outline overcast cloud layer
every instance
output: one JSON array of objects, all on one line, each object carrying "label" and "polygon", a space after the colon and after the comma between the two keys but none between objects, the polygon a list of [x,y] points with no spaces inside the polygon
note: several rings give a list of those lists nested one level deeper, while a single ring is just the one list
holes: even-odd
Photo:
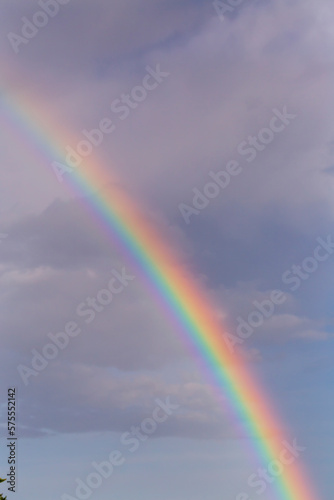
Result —
[{"label": "overcast cloud layer", "polygon": [[[0,257],[2,404],[9,386],[17,386],[20,397],[19,426],[22,445],[19,498],[31,500],[42,492],[46,500],[74,493],[75,478],[88,475],[93,460],[100,461],[117,445],[119,436],[151,414],[158,400],[171,400],[178,408],[118,473],[94,493],[97,498],[164,500],[235,499],[260,463],[251,453],[244,429],[233,417],[225,394],[217,394],[159,305],[116,246],[102,232],[78,195],[68,188],[69,172],[60,184],[51,166],[52,160],[65,161],[67,146],[76,149],[86,130],[95,129],[105,117],[113,121],[114,129],[93,152],[123,189],[138,202],[147,218],[161,231],[203,289],[224,329],[235,336],[258,306],[280,292],[280,300],[258,326],[248,326],[249,338],[238,343],[245,360],[264,385],[294,437],[306,447],[302,459],[310,470],[322,500],[331,500],[333,459],[333,348],[334,134],[333,86],[334,82],[334,10],[331,0],[246,0],[220,20],[211,1],[193,0],[70,0],[35,36],[13,48],[13,33],[20,35],[26,17],[29,21],[41,7],[34,0],[0,0],[0,57],[3,62],[0,99],[1,152]],[[8,111],[8,101],[29,103],[28,120],[43,123],[42,112],[64,135],[58,158],[40,156],[32,138],[21,134],[18,118]],[[71,321],[80,331],[38,374],[31,361]],[[142,83],[149,70],[160,70],[165,75],[154,89],[148,90],[146,98],[122,115],[114,102]],[[233,159],[234,173],[206,202],[202,195],[213,178],[225,178]],[[118,292],[98,311],[86,301],[102,296],[111,279]],[[266,500],[276,500],[274,488],[267,486]],[[264,137],[259,147],[249,143],[253,137]],[[248,490],[249,498],[257,498],[255,491]],[[129,276],[126,285],[118,276]],[[41,464],[41,455],[51,466]]]}]

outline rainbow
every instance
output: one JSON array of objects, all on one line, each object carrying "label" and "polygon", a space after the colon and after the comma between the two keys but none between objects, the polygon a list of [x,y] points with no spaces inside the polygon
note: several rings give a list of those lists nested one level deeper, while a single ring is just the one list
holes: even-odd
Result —
[{"label": "rainbow", "polygon": [[[240,354],[231,352],[224,339],[222,327],[210,302],[196,280],[180,261],[179,257],[171,250],[152,223],[148,221],[137,204],[121,188],[93,152],[73,173],[63,176],[71,188],[84,199],[85,208],[113,242],[117,244],[133,269],[143,277],[170,320],[192,352],[216,389],[227,397],[235,414],[251,439],[252,445],[264,466],[278,459],[283,448],[283,443],[288,437],[271,404],[254,378]],[[65,145],[76,145],[79,139],[50,122],[50,113],[46,114],[27,98],[7,93],[0,101],[6,117],[6,124],[19,136],[18,140],[33,152],[35,158],[55,176],[51,166],[54,161],[64,162]],[[274,483],[277,497],[286,500],[316,500],[316,494],[299,460],[287,466]]]}]

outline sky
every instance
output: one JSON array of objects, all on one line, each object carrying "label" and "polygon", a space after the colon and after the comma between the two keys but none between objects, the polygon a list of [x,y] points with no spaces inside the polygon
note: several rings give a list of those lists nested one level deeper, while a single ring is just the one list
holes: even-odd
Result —
[{"label": "sky", "polygon": [[[7,437],[7,388],[17,389],[17,499],[33,500],[42,494],[44,500],[90,498],[98,500],[277,500],[274,478],[261,494],[247,482],[263,466],[224,392],[217,393],[141,278],[135,275],[117,246],[101,230],[85,208],[87,200],[69,188],[70,171],[56,169],[51,159],[40,159],[31,140],[22,134],[6,103],[19,99],[30,103],[29,123],[47,116],[63,133],[62,154],[84,164],[85,157],[97,157],[152,223],[157,226],[212,303],[212,311],[235,340],[248,368],[259,380],[301,450],[296,460],[305,466],[321,500],[331,500],[334,438],[334,332],[332,291],[334,275],[334,109],[332,96],[334,79],[334,13],[331,0],[249,0],[214,3],[209,0],[39,0],[0,0],[0,55],[2,63],[0,95],[0,209],[1,435]],[[42,360],[41,354],[50,340],[60,344],[54,359]],[[7,473],[7,448],[0,446],[1,478]],[[110,460],[99,485],[95,468]]]}]

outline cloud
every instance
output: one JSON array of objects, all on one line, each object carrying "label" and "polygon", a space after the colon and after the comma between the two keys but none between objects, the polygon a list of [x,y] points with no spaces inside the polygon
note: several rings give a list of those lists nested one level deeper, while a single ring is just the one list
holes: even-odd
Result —
[{"label": "cloud", "polygon": [[[279,292],[280,303],[273,303],[272,296],[278,289],[272,290],[259,291],[259,284],[255,282],[238,283],[236,287],[226,289],[222,287],[212,293],[214,302],[222,307],[226,312],[224,319],[228,332],[243,339],[242,347],[246,349],[245,356],[254,361],[261,361],[263,357],[263,348],[267,346],[273,346],[297,340],[301,341],[322,341],[329,340],[332,336],[327,332],[332,323],[327,319],[320,317],[314,317],[303,310],[302,304],[297,297],[281,288]],[[245,340],[242,335],[247,328],[249,334]],[[242,334],[239,333],[241,324],[245,325],[241,328]]]},{"label": "cloud", "polygon": [[[211,2],[151,0],[109,2],[100,0],[90,4],[73,0],[15,56],[5,36],[0,43],[0,52],[6,65],[3,87],[21,95],[40,106],[60,125],[73,130],[78,141],[82,130],[95,127],[103,117],[113,117],[110,103],[142,81],[146,66],[159,64],[171,76],[124,121],[118,120],[115,133],[95,151],[107,168],[119,175],[126,190],[144,202],[157,216],[153,220],[170,237],[169,244],[177,248],[185,262],[195,270],[206,292],[212,297],[222,322],[235,329],[237,316],[247,315],[253,308],[253,300],[265,300],[269,292],[282,286],[281,273],[310,254],[317,236],[330,233],[333,225],[333,114],[332,102],[333,72],[333,21],[331,2],[323,0],[314,5],[300,1],[255,2],[237,10],[236,15],[222,24],[214,13]],[[35,379],[24,396],[22,415],[26,435],[37,436],[58,433],[125,430],[148,413],[154,398],[172,394],[183,409],[166,424],[165,434],[208,438],[234,435],[208,387],[203,382],[170,382],[175,363],[190,363],[171,326],[137,280],[70,344],[60,357]],[[48,333],[61,331],[67,321],[76,318],[77,305],[106,286],[112,269],[125,265],[119,255],[77,204],[60,201],[71,197],[51,174],[51,157],[41,166],[21,144],[4,123],[2,172],[4,197],[16,199],[23,206],[13,217],[6,213],[0,221],[10,236],[0,246],[0,291],[3,301],[1,316],[4,366],[11,367],[5,377],[18,377],[13,366],[30,363],[32,348],[42,349]],[[282,342],[308,342],[328,340],[325,311],[312,309],[313,298],[287,294],[287,301],[253,336],[243,356],[255,364],[265,360],[266,347]],[[208,181],[209,170],[220,171],[230,159],[237,159],[244,171],[186,228],[178,210],[179,203],[191,203],[195,186],[199,189]],[[285,105],[297,118],[250,163],[238,150],[240,143],[269,124],[274,108],[283,109]],[[3,32],[19,30],[22,16],[32,16],[37,3],[13,1],[4,5],[1,22]],[[317,290],[319,304],[328,291],[319,286]],[[64,146],[77,147],[72,136]],[[162,369],[169,373],[165,380],[161,373]]]},{"label": "cloud", "polygon": [[70,366],[61,364],[52,368],[45,376],[24,391],[20,404],[21,421],[25,423],[21,430],[24,437],[46,436],[59,433],[122,432],[129,430],[132,425],[137,425],[150,414],[156,405],[155,399],[164,401],[168,398],[173,405],[180,405],[178,409],[158,431],[155,437],[168,436],[177,436],[216,439],[236,436],[227,419],[225,409],[218,403],[212,388],[203,382],[194,382],[168,383],[158,376],[140,374],[126,375],[117,371],[108,371],[104,369],[75,364]]},{"label": "cloud", "polygon": [[[67,5],[61,6],[57,15],[48,22],[28,44],[20,47],[18,56],[21,65],[35,67],[42,64],[46,72],[46,78],[53,72],[56,64],[60,75],[86,75],[93,74],[100,76],[112,72],[115,62],[120,63],[125,58],[132,58],[155,47],[173,42],[188,36],[202,25],[213,11],[204,1],[193,2],[188,0],[183,0],[179,2],[163,0],[147,0],[141,1],[115,0],[112,5],[106,0],[98,0],[93,4],[85,3],[75,0],[70,0]],[[36,2],[28,1],[23,4],[19,2],[13,2],[5,7],[6,24],[4,29],[21,35],[22,15],[31,20],[36,11],[41,10]],[[6,36],[0,47],[8,59],[14,59],[15,55]],[[74,25],[80,27],[77,31],[72,30]],[[52,61],[48,55],[52,52]]]}]

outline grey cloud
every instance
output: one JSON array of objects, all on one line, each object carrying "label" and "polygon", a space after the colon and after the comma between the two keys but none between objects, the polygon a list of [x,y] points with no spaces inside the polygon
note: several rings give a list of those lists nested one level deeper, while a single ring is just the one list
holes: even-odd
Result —
[{"label": "grey cloud", "polygon": [[180,406],[157,431],[155,437],[168,436],[178,436],[202,438],[219,438],[236,436],[228,423],[224,409],[219,407],[211,387],[203,383],[193,382],[171,384],[156,376],[143,375],[125,376],[115,372],[111,373],[102,369],[95,369],[82,365],[65,366],[59,365],[37,383],[27,388],[22,395],[20,407],[21,420],[24,424],[21,430],[24,437],[39,435],[45,436],[60,433],[109,432],[126,432],[134,425],[140,425],[141,421],[151,414],[156,405],[155,399],[165,401],[167,397],[175,405]]},{"label": "grey cloud", "polygon": [[[40,29],[36,37],[32,38],[27,45],[21,45],[18,56],[14,53],[6,36],[3,40],[0,49],[13,63],[18,57],[21,65],[27,65],[27,69],[43,67],[44,78],[49,78],[57,67],[58,75],[81,74],[103,76],[113,71],[112,66],[126,58],[130,59],[157,46],[188,36],[195,30],[199,29],[214,12],[210,5],[203,1],[195,2],[184,0],[178,2],[162,0],[126,1],[114,0],[111,5],[107,0],[98,0],[93,3],[70,0],[68,4],[60,6],[58,15],[50,19],[46,27]],[[6,6],[2,22],[4,32],[11,31],[21,35],[22,22],[21,17],[26,16],[30,21],[37,10],[41,10],[37,2],[23,2],[18,1]]]},{"label": "grey cloud", "polygon": [[[127,371],[143,368],[157,368],[185,355],[183,347],[154,300],[148,293],[140,279],[115,250],[114,246],[97,228],[93,221],[89,222],[82,208],[75,202],[57,202],[39,216],[30,216],[10,226],[10,236],[0,248],[2,263],[0,274],[0,290],[3,306],[1,313],[3,345],[23,355],[25,365],[30,361],[32,348],[40,349],[49,342],[48,334],[62,332],[69,321],[76,321],[82,330],[79,340],[73,338],[65,353],[59,353],[70,362],[84,362],[102,366],[116,366]],[[120,295],[115,295],[112,302],[96,315],[93,322],[88,324],[85,317],[79,315],[78,308],[81,304],[86,304],[89,297],[95,298],[101,289],[106,289],[115,269],[120,272],[123,268],[134,278]],[[182,234],[170,227],[170,237],[183,244]],[[156,216],[155,224],[166,224]]]},{"label": "grey cloud", "polygon": [[[59,123],[71,124],[78,134],[84,128],[94,127],[109,112],[110,102],[139,82],[146,64],[159,64],[171,74],[169,80],[145,101],[129,119],[119,124],[114,136],[104,142],[98,152],[105,161],[106,168],[115,169],[124,178],[124,184],[162,216],[158,223],[174,224],[175,245],[190,253],[194,268],[206,276],[205,285],[229,314],[227,322],[250,311],[252,299],[265,297],[267,291],[281,286],[281,273],[310,253],[317,236],[330,233],[333,221],[333,178],[326,171],[333,163],[332,57],[333,41],[329,0],[313,4],[300,1],[264,2],[255,8],[241,9],[231,22],[222,23],[210,12],[211,3],[169,2],[113,2],[113,11],[110,2],[72,3],[15,58],[6,40],[2,40],[0,50],[15,77],[14,90],[37,95],[40,102],[51,101]],[[26,434],[35,435],[46,427],[53,433],[123,430],[145,416],[154,397],[172,392],[186,408],[167,423],[166,435],[217,437],[231,434],[206,388],[172,387],[170,383],[155,383],[157,371],[186,356],[167,322],[137,283],[108,310],[98,316],[94,324],[33,382],[25,395],[23,410]],[[78,207],[57,202],[42,213],[8,225],[9,238],[0,246],[1,270],[3,366],[29,363],[31,347],[42,348],[48,331],[60,331],[79,302],[103,287],[111,267],[120,264],[120,258]],[[310,297],[303,304],[289,296],[287,304],[256,334],[256,349],[251,344],[245,355],[254,362],[263,359],[265,348],[281,339],[292,341],[326,340],[326,324],[320,314],[310,314]],[[221,170],[232,157],[243,161],[244,172],[186,228],[180,216],[177,204],[191,200],[192,187],[205,185],[210,169]],[[238,144],[267,125],[274,108],[286,105],[298,118],[249,165],[237,153]],[[31,15],[36,3],[9,2],[5,7],[2,23],[15,28],[22,15]],[[115,368],[135,374],[131,381],[116,383],[109,372]],[[20,172],[10,171],[10,186],[26,185]],[[141,369],[156,371],[149,381],[141,380]],[[40,177],[29,175],[27,184],[39,187]],[[48,188],[49,206],[58,188]],[[325,289],[317,287],[319,303]]]}]

